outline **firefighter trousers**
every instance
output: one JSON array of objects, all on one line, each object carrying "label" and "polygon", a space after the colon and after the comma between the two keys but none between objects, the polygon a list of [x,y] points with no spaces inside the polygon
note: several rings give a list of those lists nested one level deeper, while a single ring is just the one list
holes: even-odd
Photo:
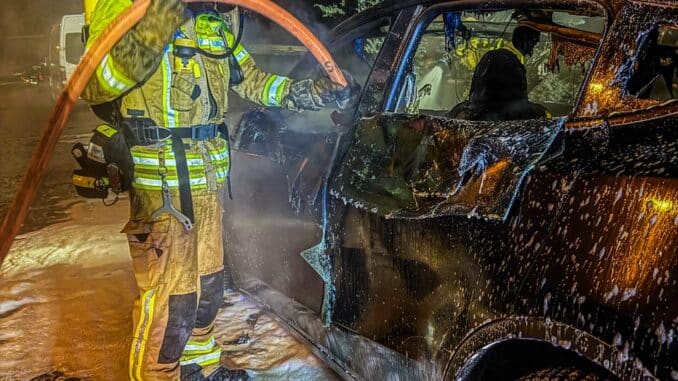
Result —
[{"label": "firefighter trousers", "polygon": [[[180,365],[197,364],[205,370],[219,366],[221,351],[212,334],[215,319],[223,297],[223,277],[222,210],[218,192],[193,190],[195,225],[193,231],[186,231],[178,221],[168,215],[163,215],[159,220],[151,221],[149,216],[162,205],[161,191],[136,190],[130,191],[131,209],[131,219],[123,231],[127,234],[136,280],[141,295],[135,302],[133,316],[134,328],[129,360],[129,380],[180,380]],[[178,192],[173,190],[172,194],[177,210],[179,197]]]}]

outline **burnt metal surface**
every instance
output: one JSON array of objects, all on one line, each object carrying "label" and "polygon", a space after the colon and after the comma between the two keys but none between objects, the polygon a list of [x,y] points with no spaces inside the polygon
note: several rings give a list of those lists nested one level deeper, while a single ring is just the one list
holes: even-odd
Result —
[{"label": "burnt metal surface", "polygon": [[[581,100],[568,119],[520,122],[474,123],[431,117],[382,114],[388,91],[397,83],[394,72],[406,55],[404,46],[423,7],[417,1],[402,9],[390,4],[378,9],[393,9],[392,26],[365,86],[357,116],[375,116],[358,122],[338,145],[329,133],[312,136],[296,135],[267,142],[257,154],[234,153],[236,202],[226,204],[228,224],[225,233],[236,250],[229,255],[240,286],[267,305],[351,379],[435,380],[444,379],[492,379],[483,369],[502,369],[497,359],[510,359],[511,350],[535,360],[535,366],[561,365],[593,369],[621,379],[678,379],[678,273],[678,105],[634,98],[624,93],[637,37],[658,21],[675,24],[675,6],[661,2],[601,2],[613,21],[592,70],[584,82]],[[322,277],[299,254],[319,243],[315,258],[322,261]],[[539,1],[540,6],[575,7],[580,1]],[[337,161],[329,160],[333,147],[338,147]],[[322,317],[332,319],[331,327],[323,327]],[[330,197],[318,197],[329,184]],[[518,368],[518,359],[502,366]],[[497,1],[485,6],[520,3]],[[300,144],[292,149],[285,139]]]},{"label": "burnt metal surface", "polygon": [[416,361],[408,358],[404,355],[391,350],[376,342],[335,325],[326,328],[319,317],[318,312],[311,310],[306,306],[289,299],[289,295],[284,294],[255,278],[241,278],[240,286],[260,303],[266,306],[282,318],[284,323],[316,349],[316,353],[323,358],[347,380],[374,380],[378,379],[395,380],[401,379],[410,380],[440,380],[442,376],[442,370],[435,370],[433,361]]},{"label": "burnt metal surface", "polygon": [[524,179],[535,163],[541,159],[562,127],[562,119],[545,122],[540,120],[496,123],[490,122],[479,123],[420,116],[396,115],[381,115],[360,121],[353,144],[332,185],[332,194],[358,207],[389,218],[421,218],[451,215],[475,216],[503,220],[508,214],[509,209]]}]

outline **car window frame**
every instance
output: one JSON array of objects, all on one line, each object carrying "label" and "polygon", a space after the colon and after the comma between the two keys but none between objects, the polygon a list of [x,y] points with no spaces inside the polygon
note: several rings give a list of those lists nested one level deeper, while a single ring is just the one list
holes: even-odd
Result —
[{"label": "car window frame", "polygon": [[401,51],[404,39],[410,34],[410,30],[412,26],[411,20],[418,17],[425,8],[424,6],[418,3],[412,3],[402,7],[393,12],[390,31],[387,35],[383,45],[373,64],[372,70],[363,88],[354,121],[356,121],[360,118],[366,118],[382,112],[384,108],[386,90],[390,88],[395,65],[397,64],[398,58],[402,53]]},{"label": "car window frame", "polygon": [[[489,4],[485,1],[479,0],[463,0],[436,4],[426,8],[416,19],[413,27],[404,39],[398,55],[394,64],[395,68],[390,79],[386,97],[383,108],[383,113],[396,113],[396,107],[401,90],[408,72],[425,31],[430,23],[443,12],[450,12],[481,10],[485,11],[514,9],[524,7],[534,7],[534,3],[527,0],[506,0],[499,2],[493,2]],[[603,3],[593,0],[576,1],[578,6],[586,5],[599,11],[606,20],[600,43],[593,58],[591,67],[585,75],[570,113],[563,118],[568,119],[576,114],[599,57],[602,48],[608,35],[614,12]],[[571,7],[575,5],[573,1],[563,0],[546,4],[545,8],[551,9],[555,11],[571,11]]]}]

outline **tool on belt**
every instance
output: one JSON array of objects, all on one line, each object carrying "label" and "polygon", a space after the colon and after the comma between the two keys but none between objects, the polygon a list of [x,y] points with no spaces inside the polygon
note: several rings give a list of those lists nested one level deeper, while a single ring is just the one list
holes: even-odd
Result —
[{"label": "tool on belt", "polygon": [[[191,202],[190,209],[185,208],[184,198],[181,199],[181,205],[187,214],[191,214],[191,218],[179,211],[173,206],[170,187],[166,180],[167,171],[165,159],[164,151],[159,152],[159,172],[162,184],[162,197],[163,203],[162,207],[152,213],[151,218],[155,219],[159,218],[162,214],[166,213],[173,217],[183,225],[186,231],[191,231],[194,226],[194,219],[192,205],[192,200],[190,197],[190,188],[188,188],[189,202]],[[183,196],[183,190],[186,190],[180,186],[180,195]],[[175,158],[180,155],[175,154]],[[179,160],[177,160],[177,165],[179,164]]]}]

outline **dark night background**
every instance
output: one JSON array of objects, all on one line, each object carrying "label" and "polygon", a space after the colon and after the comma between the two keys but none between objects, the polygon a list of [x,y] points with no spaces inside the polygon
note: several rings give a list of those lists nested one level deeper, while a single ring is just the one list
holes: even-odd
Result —
[{"label": "dark night background", "polygon": [[[61,17],[66,14],[82,13],[82,0],[6,0],[0,2],[0,61],[2,65],[0,69],[0,76],[4,76],[24,69],[32,65],[42,62],[47,53],[49,32],[53,24],[60,22]],[[318,0],[310,1],[288,0],[276,1],[293,13],[318,33],[340,20],[323,18],[320,10],[312,4],[327,4],[336,3],[336,0]],[[349,13],[355,8],[356,1],[348,0],[345,5]],[[281,33],[270,33],[277,36]]]}]

